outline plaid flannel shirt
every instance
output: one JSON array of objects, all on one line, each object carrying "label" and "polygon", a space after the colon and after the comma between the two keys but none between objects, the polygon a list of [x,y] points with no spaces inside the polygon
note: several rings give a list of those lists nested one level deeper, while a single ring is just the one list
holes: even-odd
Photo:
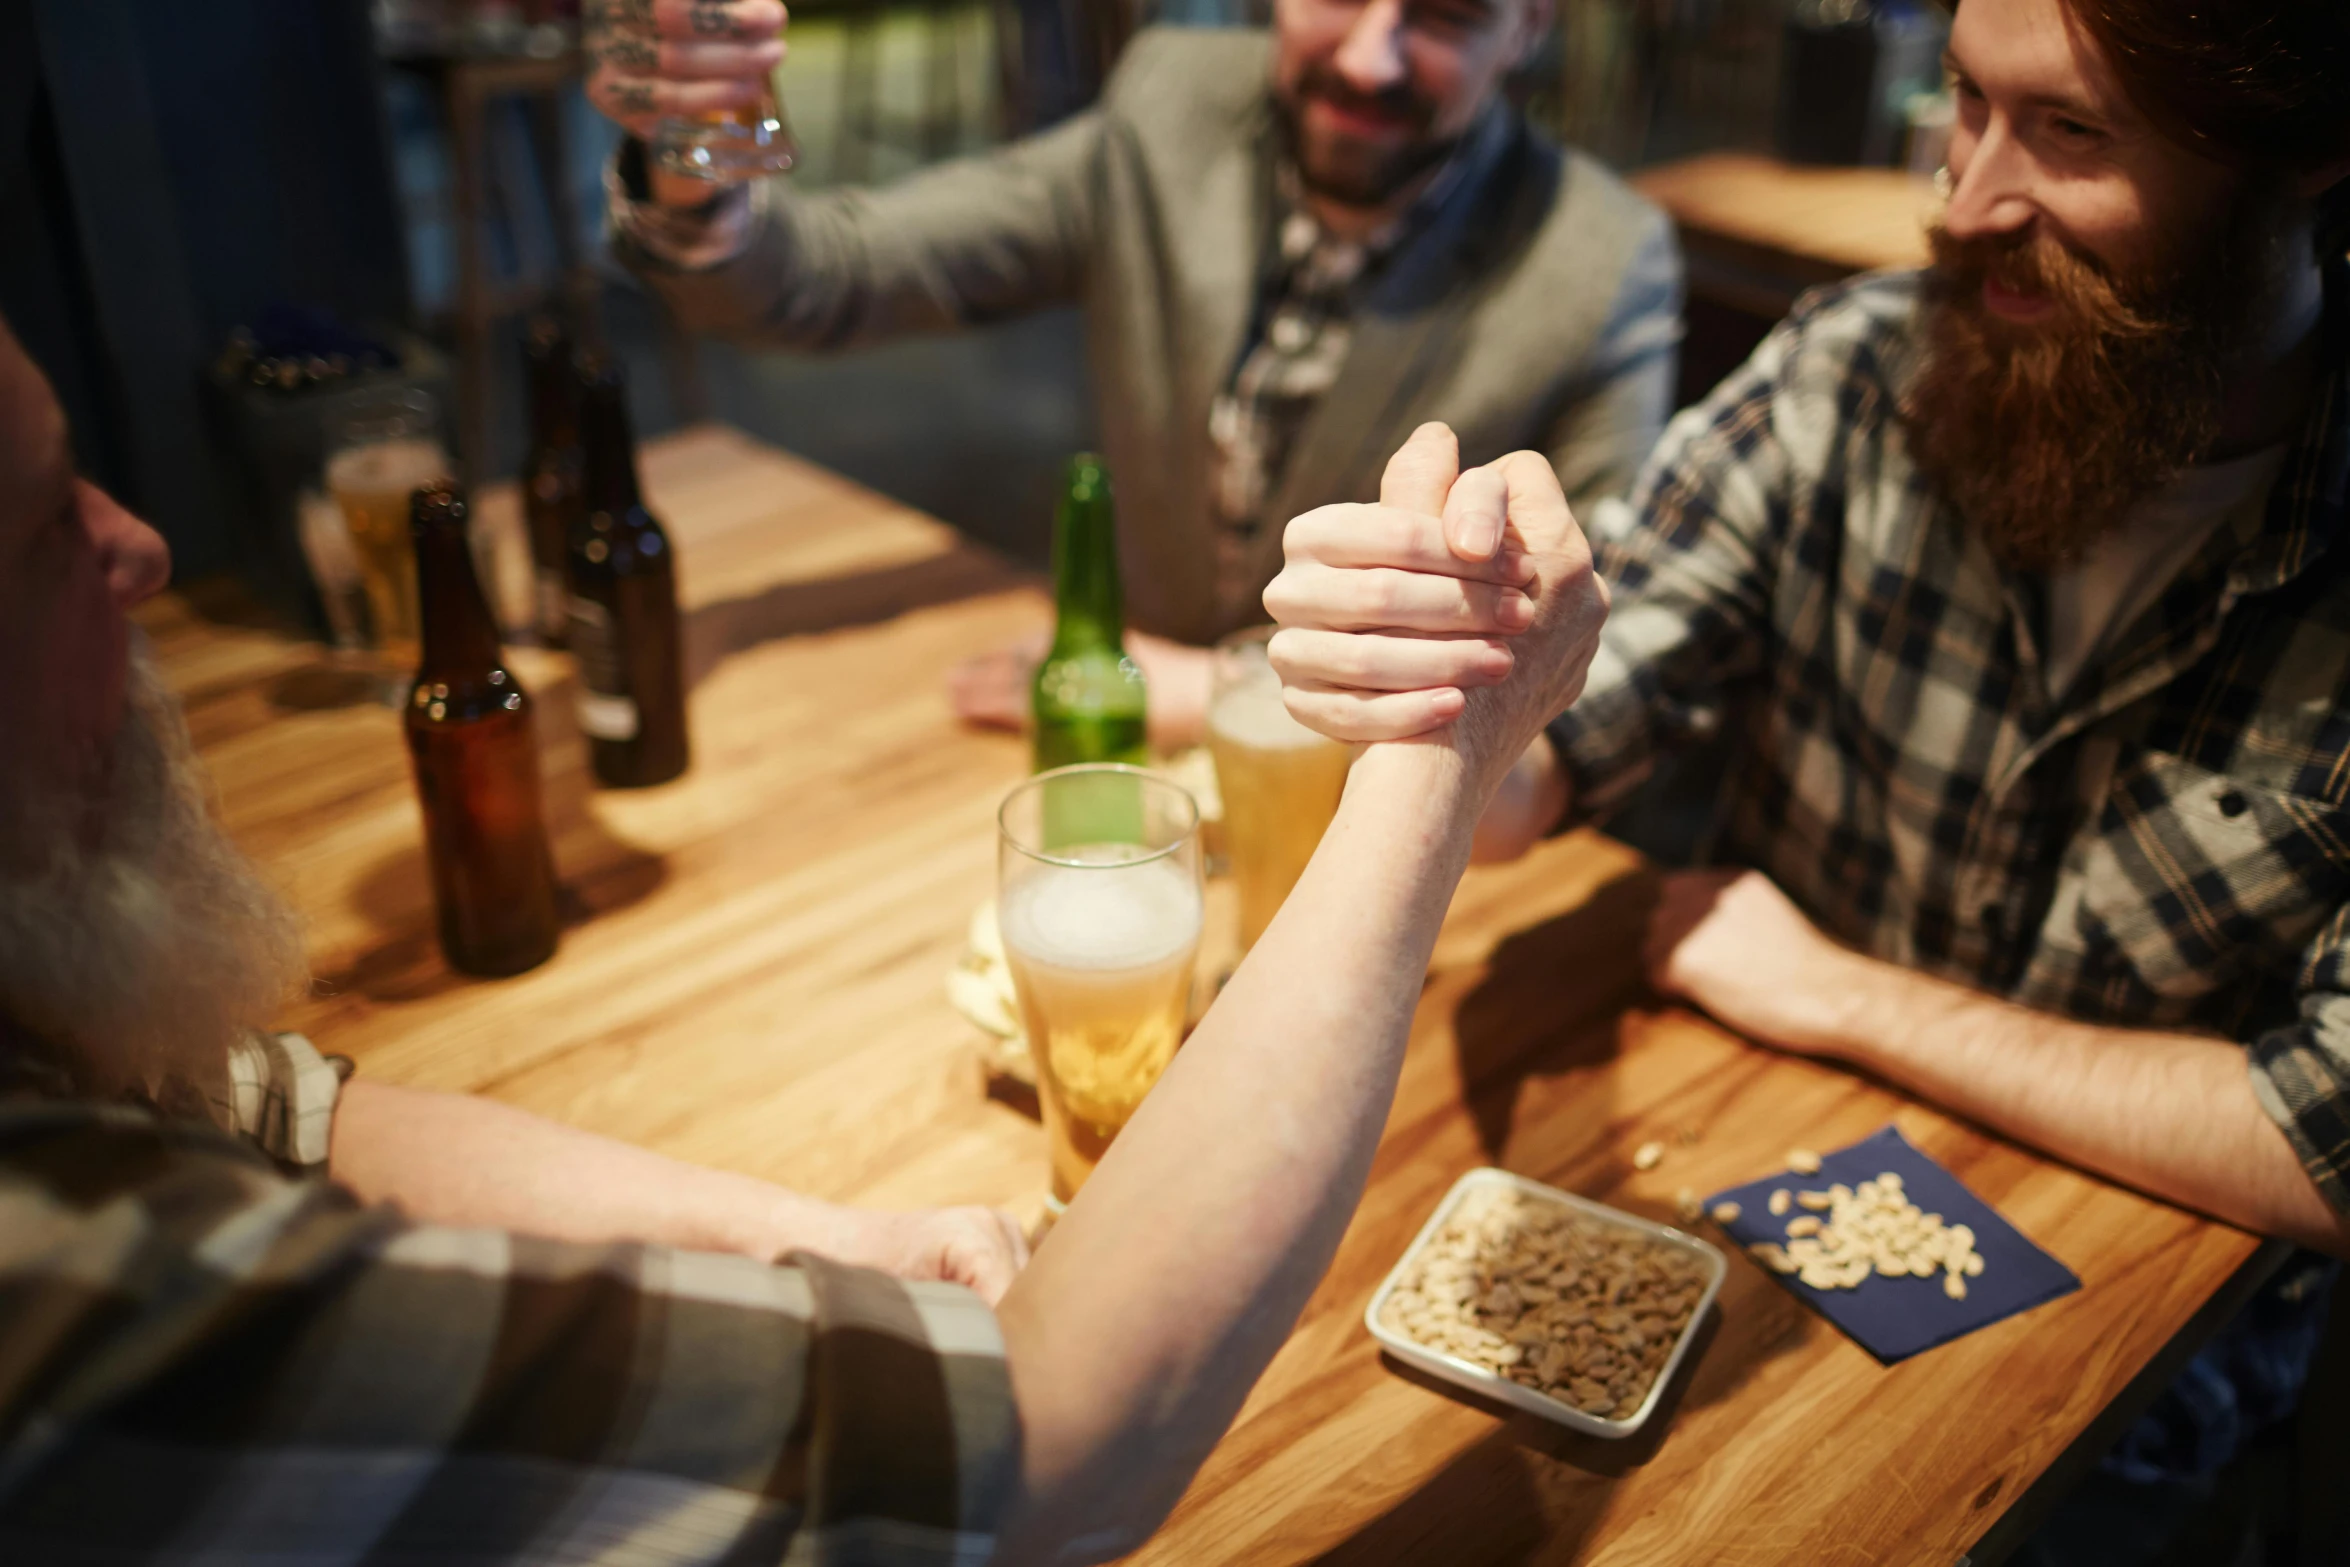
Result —
[{"label": "plaid flannel shirt", "polygon": [[797,1256],[786,1266],[650,1246],[577,1244],[418,1225],[279,1167],[321,1159],[334,1070],[288,1035],[238,1069],[239,1136],[122,1107],[22,1096],[0,1102],[0,1561],[59,1567],[147,1562],[724,1563],[977,1563],[986,1560],[1017,1463],[1018,1430],[995,1319],[973,1294]]},{"label": "plaid flannel shirt", "polygon": [[1550,728],[1580,815],[1605,813],[1635,790],[1661,752],[1719,734],[1731,750],[1717,858],[1761,868],[1827,931],[1864,952],[2053,1012],[2108,1025],[2210,1031],[2245,1043],[2255,1091],[2334,1210],[2350,1215],[2350,548],[2341,544],[2350,486],[2350,276],[2331,268],[2322,383],[2265,506],[2222,528],[2145,616],[2119,634],[2060,700],[2047,692],[2038,651],[2044,610],[2038,578],[2001,569],[1911,466],[1896,409],[1918,347],[1916,274],[1868,278],[1810,297],[1712,397],[1671,425],[1628,504],[1594,513],[1594,549],[1617,598],[1584,698]]}]

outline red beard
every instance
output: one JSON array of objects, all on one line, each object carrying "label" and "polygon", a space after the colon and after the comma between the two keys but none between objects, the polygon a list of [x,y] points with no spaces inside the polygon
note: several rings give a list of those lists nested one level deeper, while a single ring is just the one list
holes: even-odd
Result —
[{"label": "red beard", "polygon": [[[2232,244],[2214,245],[2203,265],[2167,282],[2126,283],[2041,231],[2017,240],[1956,240],[1937,224],[1931,235],[1934,259],[1924,292],[1925,361],[1900,401],[1914,463],[2006,565],[2036,571],[2074,560],[2122,520],[2128,509],[2207,453],[2218,430],[2223,382],[2219,345],[2246,308]],[[1993,315],[1982,298],[1988,278],[2054,303],[2054,313],[2028,325]]]}]

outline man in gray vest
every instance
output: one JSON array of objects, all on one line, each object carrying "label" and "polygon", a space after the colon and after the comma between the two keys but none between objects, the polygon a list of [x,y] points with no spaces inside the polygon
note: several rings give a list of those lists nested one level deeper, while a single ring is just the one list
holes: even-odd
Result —
[{"label": "man in gray vest", "polygon": [[[625,144],[611,182],[616,251],[692,328],[802,350],[830,350],[978,324],[1061,303],[1084,305],[1104,446],[1119,492],[1129,642],[1150,677],[1154,734],[1164,744],[1197,735],[1208,689],[1204,643],[1266,618],[1259,595],[1281,565],[1281,521],[1324,503],[1375,499],[1384,461],[1422,421],[1441,420],[1458,432],[1464,463],[1527,447],[1545,453],[1577,506],[1625,489],[1669,412],[1682,284],[1669,224],[1592,159],[1539,138],[1499,91],[1549,26],[1551,0],[1278,0],[1271,31],[1148,29],[1133,42],[1096,107],[1036,136],[872,190],[800,191],[777,181],[727,188],[647,177],[640,143]],[[782,53],[776,0],[590,0],[594,101],[641,138],[668,114],[746,103]],[[1034,648],[979,659],[956,674],[957,705],[975,722],[1022,722]]]}]

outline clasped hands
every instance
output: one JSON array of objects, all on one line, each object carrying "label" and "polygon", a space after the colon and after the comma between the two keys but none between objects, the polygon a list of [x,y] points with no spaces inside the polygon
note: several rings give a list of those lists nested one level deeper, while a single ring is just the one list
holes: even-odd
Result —
[{"label": "clasped hands", "polygon": [[[1462,472],[1453,433],[1439,423],[1416,431],[1384,471],[1380,503],[1328,505],[1294,519],[1285,536],[1285,566],[1265,593],[1265,607],[1282,628],[1269,646],[1292,716],[1323,734],[1352,743],[1415,740],[1449,743],[1469,761],[1484,801],[1546,722],[1580,696],[1610,599],[1548,461],[1526,451]],[[1689,1001],[1762,1042],[1800,1051],[1824,1048],[1828,1029],[1811,1010],[1836,995],[1858,959],[1825,936],[1760,872],[1706,869],[1668,874],[1643,949],[1648,976],[1659,993]]]},{"label": "clasped hands", "polygon": [[1449,745],[1468,764],[1482,802],[1546,721],[1579,696],[1608,610],[1608,594],[1549,462],[1524,450],[1463,473],[1453,432],[1433,422],[1417,429],[1384,470],[1379,503],[1326,505],[1292,520],[1285,534],[1285,567],[1264,593],[1265,608],[1280,627],[1268,650],[1293,717],[1325,735],[1347,742],[1424,741]]}]

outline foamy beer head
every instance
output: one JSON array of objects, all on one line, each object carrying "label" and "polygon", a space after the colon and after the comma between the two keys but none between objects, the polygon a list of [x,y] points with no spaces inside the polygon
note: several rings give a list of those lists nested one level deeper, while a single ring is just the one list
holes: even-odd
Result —
[{"label": "foamy beer head", "polygon": [[326,478],[329,489],[348,504],[396,497],[401,509],[401,528],[404,533],[407,526],[406,507],[414,491],[448,478],[448,465],[438,443],[428,438],[405,437],[349,447],[336,453],[327,465]]},{"label": "foamy beer head", "polygon": [[1265,657],[1269,628],[1226,639],[1215,651],[1216,681],[1208,718],[1209,740],[1223,803],[1227,848],[1239,894],[1242,949],[1254,944],[1302,874],[1338,806],[1354,751],[1305,727],[1290,716],[1283,704],[1279,679]]},{"label": "foamy beer head", "polygon": [[1187,794],[1169,781],[1128,767],[1059,769],[1024,784],[1005,804],[1000,859],[999,924],[1038,1078],[1051,1151],[1053,1197],[1071,1198],[1170,1061],[1184,1034],[1203,914],[1195,810]]}]

